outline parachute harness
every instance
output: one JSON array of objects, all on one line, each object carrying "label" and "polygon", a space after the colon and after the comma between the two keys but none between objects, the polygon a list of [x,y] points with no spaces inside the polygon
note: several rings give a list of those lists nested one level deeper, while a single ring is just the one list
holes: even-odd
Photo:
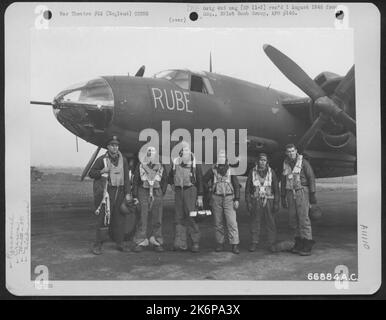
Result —
[{"label": "parachute harness", "polygon": [[302,163],[303,157],[302,155],[298,155],[296,163],[292,171],[289,165],[285,160],[284,163],[283,167],[284,165],[283,171],[285,176],[286,174],[288,179],[287,181],[290,182],[290,186],[292,191],[294,200],[296,200],[296,191],[295,189],[294,178],[300,179],[300,174],[302,167]]},{"label": "parachute harness", "polygon": [[256,169],[253,170],[253,183],[257,190],[256,189],[255,197],[259,199],[262,207],[265,207],[268,199],[274,199],[274,195],[268,194],[266,188],[271,188],[272,182],[272,172],[270,167],[268,167],[267,173],[263,183],[262,184],[259,178],[259,175]]},{"label": "parachute harness", "polygon": [[164,167],[160,166],[155,174],[156,175],[151,175],[147,169],[146,170],[147,165],[145,164],[141,164],[141,179],[142,181],[146,181],[149,185],[149,211],[152,208],[154,200],[154,185],[155,181],[161,182],[160,181],[162,180],[163,168]]}]

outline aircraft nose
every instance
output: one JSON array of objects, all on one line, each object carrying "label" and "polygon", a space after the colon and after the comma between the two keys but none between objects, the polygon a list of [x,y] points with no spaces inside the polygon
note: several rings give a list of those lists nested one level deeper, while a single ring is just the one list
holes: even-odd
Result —
[{"label": "aircraft nose", "polygon": [[114,99],[112,89],[103,78],[99,78],[90,81],[72,86],[62,91],[54,98],[53,111],[55,116],[60,123],[70,131],[76,135],[88,141],[92,140],[96,136],[104,133],[112,121],[114,108]]},{"label": "aircraft nose", "polygon": [[53,108],[54,114],[59,122],[67,129],[74,134],[82,138],[86,139],[91,137],[92,133],[92,127],[88,128],[84,120],[86,116],[86,112],[83,107],[70,107],[72,108],[67,107],[59,106],[61,107],[54,106]]}]

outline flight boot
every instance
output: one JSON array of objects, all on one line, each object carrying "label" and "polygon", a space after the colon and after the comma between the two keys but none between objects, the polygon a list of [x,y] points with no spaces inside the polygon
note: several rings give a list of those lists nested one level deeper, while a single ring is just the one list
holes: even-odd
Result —
[{"label": "flight boot", "polygon": [[258,244],[256,243],[252,243],[249,248],[248,250],[251,252],[252,252],[256,251],[257,247]]},{"label": "flight boot", "polygon": [[215,249],[215,252],[220,252],[224,251],[224,244],[222,243],[218,243]]},{"label": "flight boot", "polygon": [[310,239],[302,239],[303,241],[303,246],[301,250],[299,251],[299,255],[304,256],[310,256],[312,253],[312,248],[315,242],[314,240]]},{"label": "flight boot", "polygon": [[121,252],[130,252],[130,248],[126,245],[121,243],[118,243],[116,247],[117,250]]},{"label": "flight boot", "polygon": [[162,245],[160,244],[156,246],[154,246],[154,250],[157,252],[164,252],[165,251]]},{"label": "flight boot", "polygon": [[278,245],[274,243],[271,243],[270,245],[269,243],[268,250],[270,253],[276,253],[280,251],[280,249]]},{"label": "flight boot", "polygon": [[199,251],[199,245],[197,244],[193,244],[191,248],[191,252],[196,253],[200,252]]},{"label": "flight boot", "polygon": [[232,252],[235,254],[239,254],[240,252],[238,244],[234,244],[233,246],[232,244]]},{"label": "flight boot", "polygon": [[186,252],[187,250],[187,248],[185,247],[173,246],[172,251]]},{"label": "flight boot", "polygon": [[299,237],[295,237],[295,241],[294,245],[291,250],[291,253],[298,254],[299,254],[299,253],[302,249],[304,244],[303,239]]},{"label": "flight boot", "polygon": [[144,249],[145,248],[141,245],[137,244],[134,248],[133,250],[135,253],[139,253],[143,251]]},{"label": "flight boot", "polygon": [[102,253],[102,243],[95,243],[92,248],[92,253],[95,255],[101,255]]}]

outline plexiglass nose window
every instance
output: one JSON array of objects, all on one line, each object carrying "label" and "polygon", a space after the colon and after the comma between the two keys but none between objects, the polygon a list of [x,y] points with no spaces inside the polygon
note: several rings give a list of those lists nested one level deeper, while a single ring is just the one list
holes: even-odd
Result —
[{"label": "plexiglass nose window", "polygon": [[112,91],[108,83],[102,78],[98,78],[100,79],[95,79],[82,84],[75,85],[67,89],[60,94],[58,96],[60,102],[69,103],[92,104],[111,107],[114,105],[114,100]]}]

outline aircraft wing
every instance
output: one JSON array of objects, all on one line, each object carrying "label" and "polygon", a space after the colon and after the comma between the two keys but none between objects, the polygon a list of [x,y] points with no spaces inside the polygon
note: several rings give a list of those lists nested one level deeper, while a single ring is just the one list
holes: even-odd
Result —
[{"label": "aircraft wing", "polygon": [[307,122],[311,121],[310,120],[310,110],[312,110],[312,102],[311,98],[308,97],[304,98],[286,98],[281,101],[282,105],[292,114],[296,117],[304,120]]},{"label": "aircraft wing", "polygon": [[[338,151],[326,151],[312,150],[306,149],[303,153],[307,159],[311,162],[315,174],[317,178],[322,178],[346,176],[355,175],[357,172],[357,161],[356,156],[342,150]],[[279,173],[281,170],[284,157],[283,147],[276,141],[265,138],[253,136],[247,136],[248,161],[249,165],[255,162],[257,156],[261,151],[271,155],[271,164]]]},{"label": "aircraft wing", "polygon": [[306,150],[302,153],[310,160],[316,177],[319,178],[337,177],[355,175],[357,172],[357,160],[356,156],[347,153],[341,152],[315,151],[317,150]]}]

